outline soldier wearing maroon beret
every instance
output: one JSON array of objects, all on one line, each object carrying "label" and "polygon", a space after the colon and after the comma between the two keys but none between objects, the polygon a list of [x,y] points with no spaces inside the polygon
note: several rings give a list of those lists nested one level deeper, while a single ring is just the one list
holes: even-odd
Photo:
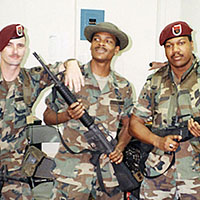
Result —
[{"label": "soldier wearing maroon beret", "polygon": [[[149,153],[146,165],[150,176],[158,175],[152,179],[145,178],[142,184],[140,198],[142,200],[146,200],[155,199],[153,200],[170,199],[174,200],[181,199],[199,199],[200,195],[200,122],[197,117],[200,117],[200,94],[199,90],[200,86],[200,64],[193,52],[192,29],[185,21],[176,21],[166,26],[160,34],[159,43],[164,46],[165,52],[168,62],[154,73],[148,77],[138,99],[138,103],[134,107],[131,118],[129,130],[130,134],[143,142],[154,146],[153,151]],[[167,135],[165,130],[171,127],[178,131],[172,135],[171,132]],[[151,118],[153,131],[149,130],[145,125]],[[172,156],[165,152],[175,152],[175,163],[172,162]],[[158,135],[156,128],[163,130],[163,136]],[[187,131],[182,132],[181,123],[183,123]],[[188,132],[190,136],[187,136]]]},{"label": "soldier wearing maroon beret", "polygon": [[24,27],[22,25],[18,24],[13,24],[8,26],[7,26],[1,30],[0,35],[0,52],[5,48],[10,40],[10,39],[14,39],[18,38],[25,37],[24,31]]},{"label": "soldier wearing maroon beret", "polygon": [[[10,200],[17,199],[33,199],[32,191],[26,182],[17,181],[16,178],[20,178],[26,181],[26,174],[23,174],[21,170],[24,155],[28,142],[25,131],[28,121],[34,123],[29,120],[31,115],[31,109],[34,103],[37,99],[41,91],[52,83],[46,72],[40,67],[36,67],[29,69],[20,67],[26,51],[26,35],[24,31],[24,27],[20,24],[12,24],[7,26],[0,31],[0,149],[0,169],[3,173],[0,173],[0,199]],[[57,63],[55,65],[51,65],[50,69],[55,76],[59,72],[65,69],[63,63]],[[16,179],[15,180],[1,178],[5,175]],[[65,78],[69,78],[66,75]]]},{"label": "soldier wearing maroon beret", "polygon": [[176,21],[178,22],[174,22],[166,26],[162,31],[160,35],[160,37],[159,42],[161,46],[164,45],[167,40],[175,37],[186,36],[191,36],[191,32],[193,31],[186,22],[180,21]]}]

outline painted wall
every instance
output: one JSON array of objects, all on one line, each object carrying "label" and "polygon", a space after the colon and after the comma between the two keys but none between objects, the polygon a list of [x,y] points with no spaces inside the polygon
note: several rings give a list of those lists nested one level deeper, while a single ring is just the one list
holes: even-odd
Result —
[{"label": "painted wall", "polygon": [[200,6],[200,1],[198,0],[192,0],[188,1],[186,0],[182,0],[181,3],[181,19],[185,20],[186,21],[190,24],[193,29],[193,38],[195,46],[195,52],[198,52],[197,56],[199,57],[200,53],[200,20],[199,22],[200,16],[199,10]]}]

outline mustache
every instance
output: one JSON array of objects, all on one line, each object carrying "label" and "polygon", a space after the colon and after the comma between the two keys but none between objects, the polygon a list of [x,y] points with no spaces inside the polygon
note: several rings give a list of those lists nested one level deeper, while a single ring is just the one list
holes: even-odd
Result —
[{"label": "mustache", "polygon": [[19,56],[19,55],[15,53],[10,55],[11,57],[14,56]]},{"label": "mustache", "polygon": [[172,55],[171,58],[173,58],[177,56],[183,57],[183,55],[179,53],[176,53]]},{"label": "mustache", "polygon": [[107,51],[107,49],[103,47],[96,47],[95,50],[102,49],[105,51]]}]

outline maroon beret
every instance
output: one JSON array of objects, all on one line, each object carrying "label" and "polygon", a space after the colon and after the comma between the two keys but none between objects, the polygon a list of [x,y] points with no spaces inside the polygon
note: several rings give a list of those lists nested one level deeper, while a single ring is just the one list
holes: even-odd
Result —
[{"label": "maroon beret", "polygon": [[193,29],[191,29],[187,23],[182,21],[178,21],[173,23],[172,23],[166,26],[162,31],[160,35],[160,37],[159,41],[161,46],[165,43],[165,41],[171,38],[182,36],[191,35],[191,31],[192,33]]},{"label": "maroon beret", "polygon": [[24,27],[20,24],[12,24],[10,25],[9,25],[3,28],[0,32],[0,52],[4,49],[10,40],[10,39],[19,38],[25,36],[24,31]]}]

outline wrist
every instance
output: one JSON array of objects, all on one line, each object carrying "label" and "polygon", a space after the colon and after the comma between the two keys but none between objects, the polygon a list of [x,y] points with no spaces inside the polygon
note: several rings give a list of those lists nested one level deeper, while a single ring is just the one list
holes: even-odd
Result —
[{"label": "wrist", "polygon": [[67,109],[64,113],[65,122],[66,122],[72,119],[70,115],[69,114],[68,110]]},{"label": "wrist", "polygon": [[154,134],[154,136],[152,140],[152,145],[158,148],[159,146],[160,140],[160,136],[158,136]]},{"label": "wrist", "polygon": [[126,145],[119,143],[121,144],[118,143],[115,148],[116,149],[121,152],[123,152]]},{"label": "wrist", "polygon": [[68,59],[64,62],[64,66],[66,70],[68,68],[70,64],[77,63],[79,66],[79,62],[74,58],[70,58],[72,59]]}]

